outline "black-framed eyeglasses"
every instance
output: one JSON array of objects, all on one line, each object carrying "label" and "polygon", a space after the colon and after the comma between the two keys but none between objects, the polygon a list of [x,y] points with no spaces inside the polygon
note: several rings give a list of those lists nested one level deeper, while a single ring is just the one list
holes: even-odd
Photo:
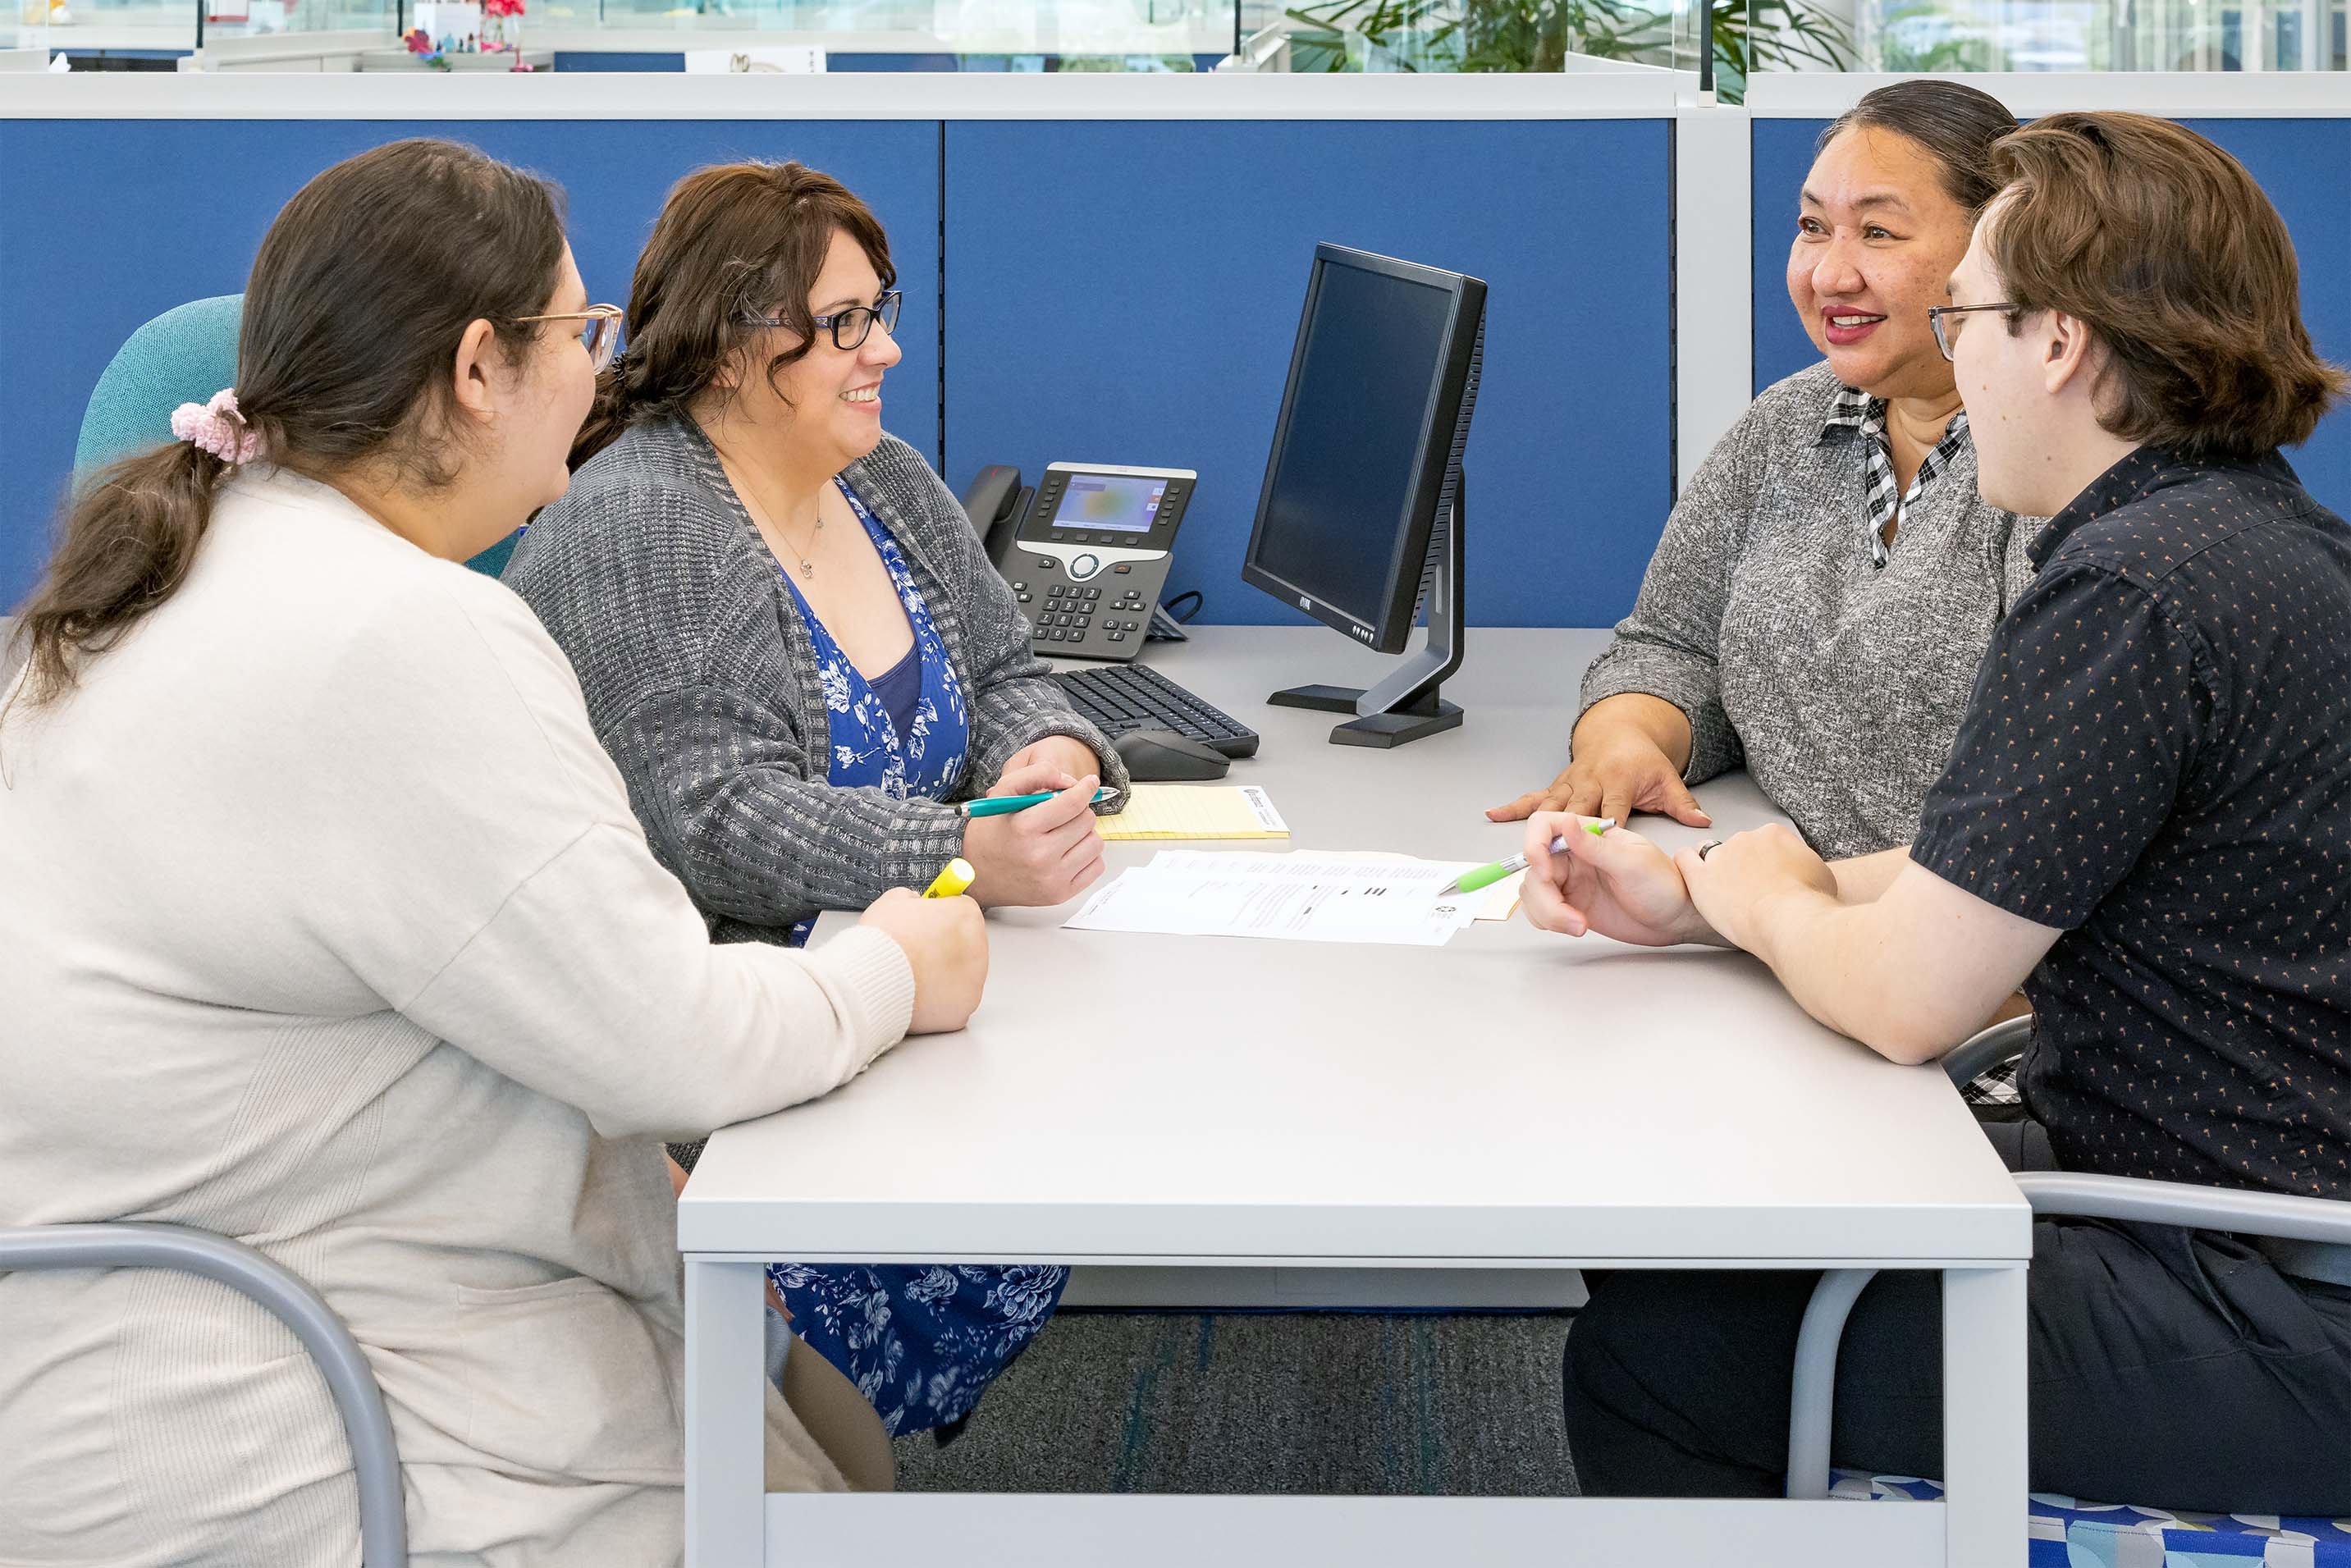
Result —
[{"label": "black-framed eyeglasses", "polygon": [[1947,326],[1947,319],[1960,317],[1971,312],[1997,310],[2012,311],[2021,308],[2011,301],[1963,306],[1941,306],[1930,308],[1928,312],[1933,334],[1943,358],[1948,361],[1952,361],[1960,323],[1953,320]]},{"label": "black-framed eyeglasses", "polygon": [[[829,315],[811,318],[814,328],[829,330],[835,348],[852,351],[863,344],[877,320],[884,330],[894,333],[903,304],[903,291],[893,289],[883,292],[872,307],[853,307]],[[751,324],[772,329],[790,329],[794,324],[780,318],[750,317]]]},{"label": "black-framed eyeglasses", "polygon": [[580,311],[515,318],[514,325],[561,321],[580,322],[580,340],[590,356],[592,371],[601,372],[613,360],[626,314],[621,306],[597,303]]}]

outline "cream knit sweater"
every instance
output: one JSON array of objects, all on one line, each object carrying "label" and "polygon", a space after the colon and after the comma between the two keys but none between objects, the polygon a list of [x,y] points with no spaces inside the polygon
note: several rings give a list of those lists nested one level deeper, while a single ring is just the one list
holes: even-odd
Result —
[{"label": "cream knit sweater", "polygon": [[[885,936],[861,930],[810,955],[759,945],[714,946],[684,889],[654,862],[562,655],[511,591],[405,544],[328,486],[263,472],[229,486],[184,588],[87,670],[73,695],[0,726],[0,1225],[132,1218],[196,1225],[253,1244],[313,1282],[352,1328],[387,1394],[402,1457],[416,1564],[671,1564],[681,1558],[682,1287],[662,1145],[828,1092],[904,1033],[914,994],[905,957]],[[0,1563],[341,1564],[357,1560],[349,1452],[321,1382],[285,1330],[224,1288],[170,1272],[0,1276]],[[770,1487],[839,1488],[841,1479],[771,1393]]]}]

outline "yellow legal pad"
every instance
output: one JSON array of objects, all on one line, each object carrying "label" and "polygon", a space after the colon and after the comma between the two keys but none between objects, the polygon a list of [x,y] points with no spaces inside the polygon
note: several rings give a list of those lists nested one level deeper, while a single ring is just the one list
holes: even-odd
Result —
[{"label": "yellow legal pad", "polygon": [[1131,786],[1129,800],[1120,812],[1095,819],[1100,835],[1110,841],[1176,840],[1262,840],[1290,837],[1289,828],[1263,789],[1254,786],[1135,784]]}]

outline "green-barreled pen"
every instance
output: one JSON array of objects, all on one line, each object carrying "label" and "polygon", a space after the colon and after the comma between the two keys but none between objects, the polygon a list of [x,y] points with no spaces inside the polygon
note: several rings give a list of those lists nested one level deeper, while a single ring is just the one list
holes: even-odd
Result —
[{"label": "green-barreled pen", "polygon": [[[960,803],[957,809],[967,818],[980,818],[1018,812],[1054,799],[1057,792],[1048,791],[1019,796],[982,798]],[[1092,803],[1099,804],[1112,798],[1116,792],[1106,786],[1096,790]]]},{"label": "green-barreled pen", "polygon": [[[1527,870],[1530,863],[1525,854],[1519,854],[1464,873],[1437,894],[1442,897],[1476,891]],[[1617,825],[1614,820],[1603,819],[1584,824],[1585,830],[1597,838]],[[1550,851],[1555,854],[1567,852],[1570,844],[1564,835],[1552,839]]]}]

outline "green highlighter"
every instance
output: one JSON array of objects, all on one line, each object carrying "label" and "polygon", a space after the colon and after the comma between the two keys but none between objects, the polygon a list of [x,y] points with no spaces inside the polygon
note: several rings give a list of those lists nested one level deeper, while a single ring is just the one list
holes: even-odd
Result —
[{"label": "green highlighter", "polygon": [[[1054,799],[1056,792],[1049,791],[1020,796],[983,798],[961,803],[957,809],[966,818],[980,818],[1018,812]],[[1092,798],[1092,803],[1099,804],[1112,798],[1116,791],[1107,787],[1098,789]]]},{"label": "green highlighter", "polygon": [[[1530,862],[1523,853],[1464,873],[1437,894],[1442,897],[1479,890],[1526,870]],[[1584,829],[1597,838],[1617,825],[1614,820],[1604,819],[1586,823]],[[1553,853],[1565,853],[1569,848],[1568,841],[1562,836],[1552,839],[1551,849]]]}]

